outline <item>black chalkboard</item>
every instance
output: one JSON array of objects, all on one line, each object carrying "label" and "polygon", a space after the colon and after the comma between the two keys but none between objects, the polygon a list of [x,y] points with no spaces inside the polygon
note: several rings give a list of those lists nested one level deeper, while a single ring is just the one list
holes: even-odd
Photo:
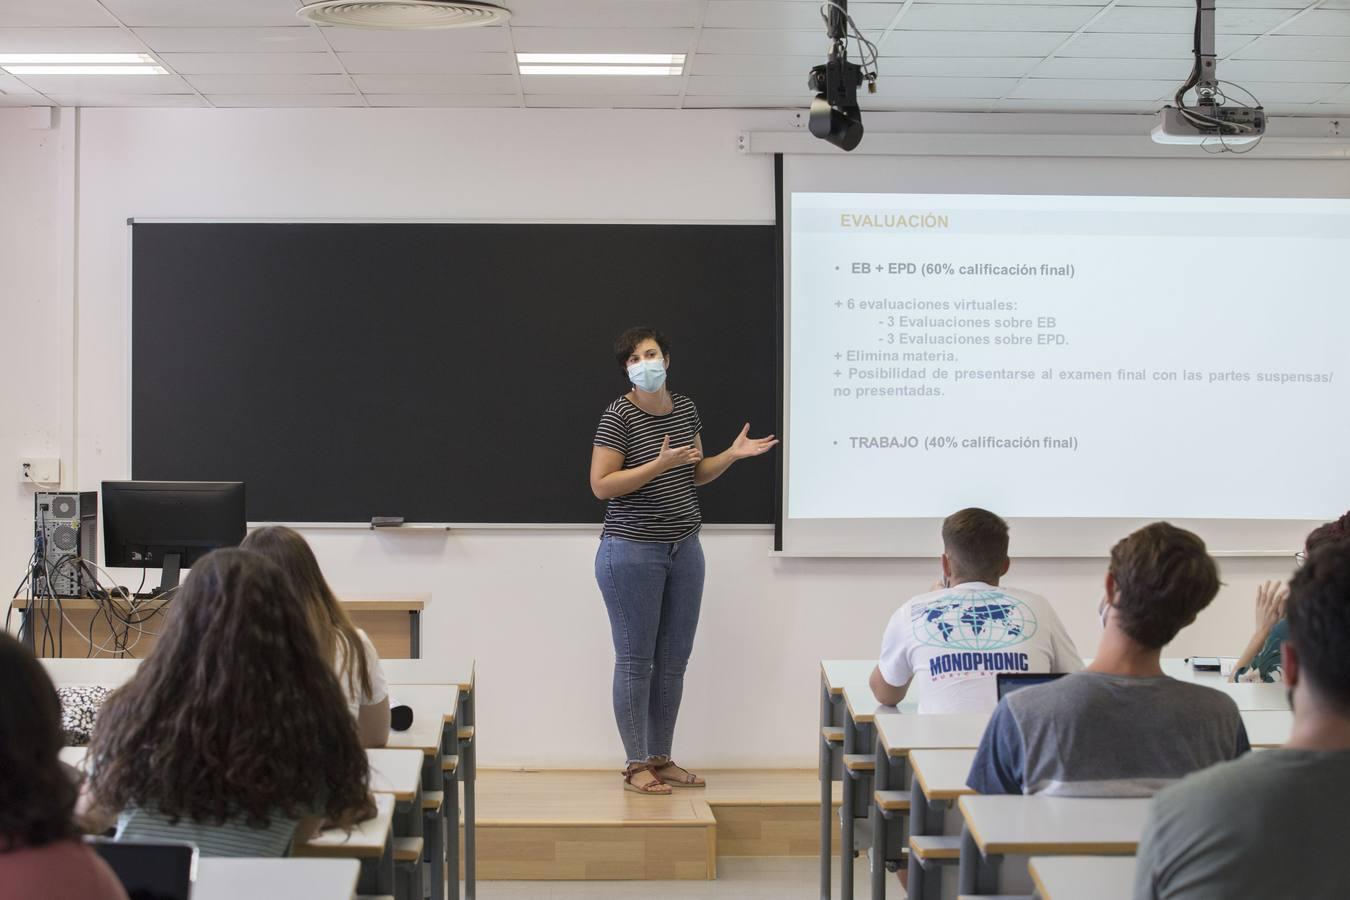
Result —
[{"label": "black chalkboard", "polygon": [[[629,324],[655,324],[672,339],[671,388],[693,397],[703,417],[705,450],[722,451],[748,419],[756,436],[776,430],[775,237],[772,225],[257,223],[142,223],[132,224],[132,473],[137,480],[245,480],[249,521],[364,522],[377,515],[403,516],[408,522],[589,523],[603,518],[603,506],[588,490],[588,469],[594,428],[604,407],[627,389],[626,377],[610,352],[613,337]],[[774,518],[774,464],[763,458],[744,462],[699,494],[709,523],[771,523]]]}]

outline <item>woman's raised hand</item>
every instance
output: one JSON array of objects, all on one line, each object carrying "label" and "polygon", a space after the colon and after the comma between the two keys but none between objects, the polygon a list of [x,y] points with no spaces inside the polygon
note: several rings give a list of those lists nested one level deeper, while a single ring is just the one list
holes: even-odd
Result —
[{"label": "woman's raised hand", "polygon": [[776,445],[778,441],[774,435],[769,435],[763,438],[753,438],[749,437],[750,424],[746,423],[742,430],[734,441],[730,449],[733,457],[737,459],[741,459],[761,455]]},{"label": "woman's raised hand", "polygon": [[671,448],[669,435],[666,435],[663,439],[658,459],[662,471],[668,471],[680,466],[697,464],[704,456],[694,445]]}]

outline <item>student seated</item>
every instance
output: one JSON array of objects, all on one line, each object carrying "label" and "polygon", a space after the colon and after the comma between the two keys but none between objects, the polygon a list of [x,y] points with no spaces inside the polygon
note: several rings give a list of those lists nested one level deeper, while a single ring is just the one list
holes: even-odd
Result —
[{"label": "student seated", "polygon": [[[1288,592],[1280,582],[1266,582],[1259,588],[1256,603],[1256,629],[1247,646],[1234,665],[1232,677],[1235,682],[1282,682],[1281,657],[1281,646],[1288,637],[1288,627],[1284,615]],[[1350,538],[1350,511],[1337,520],[1321,525],[1307,536],[1303,552],[1296,557],[1300,562],[1321,545]]]},{"label": "student seated", "polygon": [[1296,897],[1305,900],[1340,898],[1350,895],[1350,860],[1342,824],[1350,804],[1350,541],[1342,540],[1317,548],[1293,578],[1288,606],[1289,639],[1282,649],[1285,682],[1291,688],[1294,724],[1290,739],[1283,748],[1259,753],[1200,772],[1159,793],[1152,803],[1137,857],[1135,896],[1138,900],[1193,900],[1222,897]]},{"label": "student seated", "polygon": [[267,526],[249,533],[240,545],[271,560],[280,567],[305,610],[325,658],[330,659],[346,696],[348,707],[357,721],[363,747],[383,747],[388,739],[390,728],[390,706],[387,683],[376,649],[365,631],[356,627],[324,578],[312,549],[298,532],[282,526]]},{"label": "student seated", "polygon": [[54,686],[30,650],[7,634],[0,633],[0,900],[126,900],[126,894],[114,873],[80,838],[73,817],[78,794],[77,776],[59,761],[58,754],[62,746],[61,708]]},{"label": "student seated", "polygon": [[1101,797],[1150,796],[1162,787],[1194,771],[1237,757],[1251,749],[1235,702],[1220,691],[1164,676],[1160,662],[1162,649],[1212,601],[1220,587],[1216,564],[1197,535],[1165,523],[1154,523],[1130,535],[1112,548],[1100,614],[1104,631],[1094,660],[1086,670],[1043,685],[1025,688],[1005,697],[999,704],[982,739],[967,782],[981,794],[1017,793]]},{"label": "student seated", "polygon": [[999,585],[1010,566],[1008,524],[998,516],[984,509],[968,508],[949,516],[942,525],[944,552],[941,558],[944,588],[909,599],[892,617],[883,637],[880,660],[869,681],[878,703],[896,705],[904,699],[912,683],[919,681],[919,713],[966,713],[991,711],[997,703],[996,675],[1005,672],[1074,672],[1082,668],[1082,658],[1049,602],[1035,594]]},{"label": "student seated", "polygon": [[214,551],[195,564],[171,605],[156,647],[128,683],[111,695],[100,711],[88,753],[90,822],[97,828],[116,820],[117,840],[193,842],[203,856],[276,857],[286,854],[294,833],[306,839],[322,820],[345,828],[374,813],[368,790],[368,763],[342,691],[301,604],[276,565],[249,550]]}]

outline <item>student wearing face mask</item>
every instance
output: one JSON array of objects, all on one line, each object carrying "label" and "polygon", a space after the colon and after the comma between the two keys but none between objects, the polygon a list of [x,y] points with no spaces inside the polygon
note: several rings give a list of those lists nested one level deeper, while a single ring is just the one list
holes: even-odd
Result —
[{"label": "student wearing face mask", "polygon": [[716,456],[704,457],[699,413],[690,397],[670,391],[665,381],[670,363],[670,342],[654,328],[639,327],[626,330],[614,344],[615,359],[626,372],[632,389],[604,410],[593,443],[590,484],[595,497],[609,502],[595,565],[596,576],[610,619],[616,658],[613,685],[614,712],[626,754],[625,789],[644,794],[671,794],[671,787],[703,787],[703,780],[674,763],[670,757],[686,666],[693,644],[703,591],[704,559],[698,538],[702,518],[695,488],[717,479],[737,460],[762,455],[778,443],[774,437],[750,438],[748,423],[727,449]]}]

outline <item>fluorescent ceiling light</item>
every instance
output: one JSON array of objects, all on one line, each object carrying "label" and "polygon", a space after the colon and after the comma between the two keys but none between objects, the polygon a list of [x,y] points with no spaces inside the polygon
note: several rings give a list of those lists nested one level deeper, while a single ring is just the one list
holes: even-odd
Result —
[{"label": "fluorescent ceiling light", "polygon": [[167,70],[158,65],[4,65],[0,67],[10,74],[18,76],[30,75],[168,75]]},{"label": "fluorescent ceiling light", "polygon": [[39,64],[155,64],[156,60],[151,55],[144,53],[10,53],[0,52],[0,66]]},{"label": "fluorescent ceiling light", "polygon": [[537,64],[560,64],[629,65],[662,66],[683,66],[686,54],[634,53],[517,53],[518,63],[522,65]]},{"label": "fluorescent ceiling light", "polygon": [[597,75],[604,76],[659,75],[663,76],[678,75],[682,73],[682,66],[607,65],[520,65],[520,75]]}]

